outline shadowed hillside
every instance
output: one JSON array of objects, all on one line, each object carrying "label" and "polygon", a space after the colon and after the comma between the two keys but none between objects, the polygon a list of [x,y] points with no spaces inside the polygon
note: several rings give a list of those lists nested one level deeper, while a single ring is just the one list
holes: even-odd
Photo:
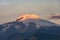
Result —
[{"label": "shadowed hillside", "polygon": [[[0,25],[0,40],[60,40],[60,26],[54,23],[44,20],[39,20],[40,23],[38,24],[37,20],[32,21],[34,20],[26,20],[28,21],[18,22],[19,21],[10,22]],[[48,24],[49,24],[49,25],[48,26]]]}]

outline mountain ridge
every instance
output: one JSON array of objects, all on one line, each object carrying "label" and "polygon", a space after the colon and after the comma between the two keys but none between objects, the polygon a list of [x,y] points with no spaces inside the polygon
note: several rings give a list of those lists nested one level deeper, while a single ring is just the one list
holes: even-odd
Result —
[{"label": "mountain ridge", "polygon": [[[41,40],[43,40],[43,38],[45,38],[45,36],[47,37],[46,40],[53,40],[55,38],[56,40],[58,40],[58,39],[60,40],[59,38],[60,38],[60,26],[52,22],[46,20],[43,20],[41,19],[38,21],[38,20],[34,20],[34,19],[28,19],[28,20],[22,22],[22,21],[13,21],[13,22],[10,22],[0,25],[0,38],[1,40],[30,40],[30,37],[32,37],[33,36],[35,38],[35,37],[38,38],[38,39],[35,40],[40,40],[39,38],[41,34]],[[49,37],[53,39],[49,39]],[[56,38],[58,36],[58,39]],[[47,26],[48,23],[49,25]],[[39,34],[39,36],[37,36]],[[54,35],[57,35],[57,36]],[[41,24],[41,23],[43,23]],[[48,34],[50,34],[48,35]],[[50,36],[50,35],[52,35]],[[43,36],[43,38],[42,37]],[[53,36],[51,37],[51,36]],[[40,22],[39,21],[40,21]],[[38,22],[39,22],[39,23]],[[45,35],[45,36],[44,36]],[[47,36],[46,35],[47,35]],[[48,37],[49,36],[49,37]],[[55,36],[55,37],[54,36]],[[29,38],[29,39],[28,39]]]}]

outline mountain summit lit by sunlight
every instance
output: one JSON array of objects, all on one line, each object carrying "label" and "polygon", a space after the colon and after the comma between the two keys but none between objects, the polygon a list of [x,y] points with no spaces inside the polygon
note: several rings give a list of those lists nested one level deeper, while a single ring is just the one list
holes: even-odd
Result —
[{"label": "mountain summit lit by sunlight", "polygon": [[23,21],[27,19],[40,19],[40,16],[39,16],[35,14],[24,14],[20,16],[17,18],[17,21]]}]

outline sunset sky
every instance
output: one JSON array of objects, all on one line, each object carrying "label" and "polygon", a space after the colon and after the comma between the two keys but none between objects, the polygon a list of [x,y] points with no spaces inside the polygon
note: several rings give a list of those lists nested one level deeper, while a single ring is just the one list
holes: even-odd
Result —
[{"label": "sunset sky", "polygon": [[[17,17],[22,13],[34,13],[40,16],[41,18],[46,19],[48,18],[46,16],[50,15],[52,13],[56,14],[60,14],[60,0],[0,0],[0,25],[2,23],[6,23],[7,22],[16,20]],[[57,21],[55,22],[60,23],[60,20],[59,22],[60,19],[57,20],[51,20],[53,21]]]}]

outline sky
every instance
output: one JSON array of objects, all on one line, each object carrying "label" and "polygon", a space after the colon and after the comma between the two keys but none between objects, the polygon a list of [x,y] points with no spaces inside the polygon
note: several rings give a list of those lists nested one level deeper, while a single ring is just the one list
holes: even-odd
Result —
[{"label": "sky", "polygon": [[[52,13],[56,14],[60,14],[60,0],[0,0],[0,24],[3,23],[10,22],[11,21],[15,21],[18,16],[23,13],[33,13],[38,15],[43,19],[47,19],[46,15],[47,16],[50,15]],[[51,21],[56,21],[56,22],[60,23],[59,18],[58,21],[57,20],[53,20]]]}]

